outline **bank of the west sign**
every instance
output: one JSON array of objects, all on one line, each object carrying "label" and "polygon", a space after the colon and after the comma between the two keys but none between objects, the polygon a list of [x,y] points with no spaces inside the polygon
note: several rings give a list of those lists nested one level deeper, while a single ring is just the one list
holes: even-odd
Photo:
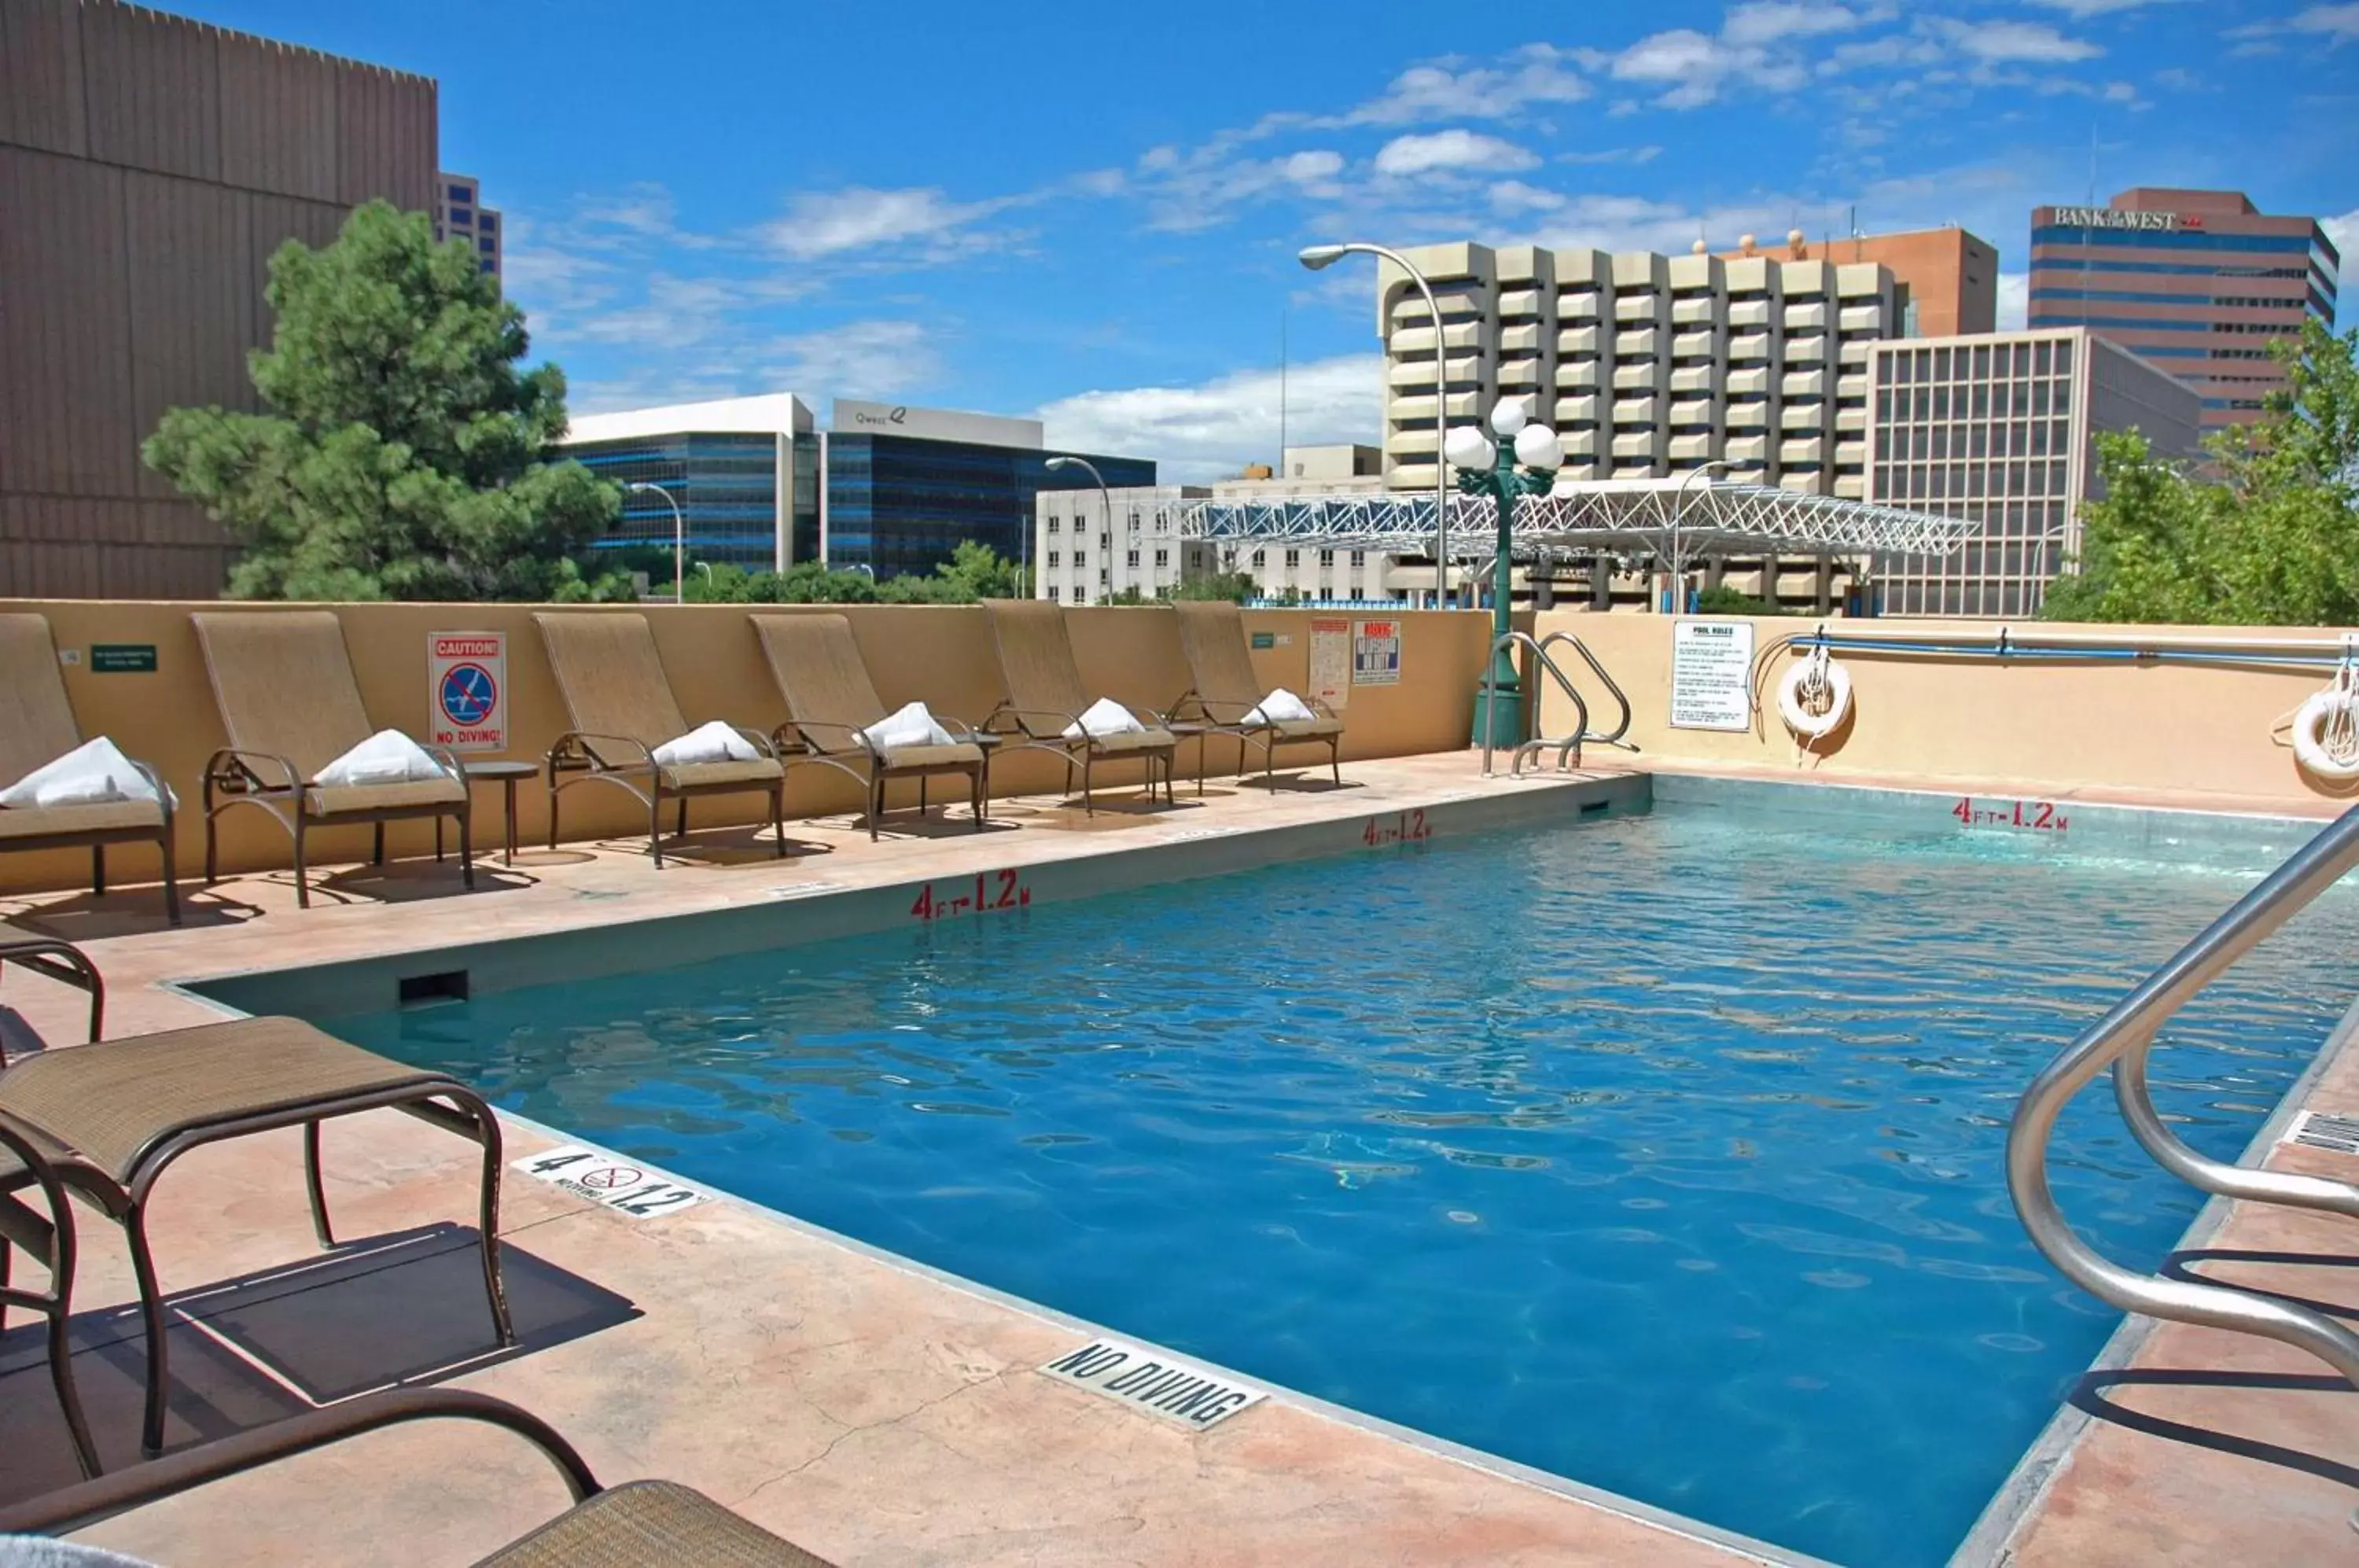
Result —
[{"label": "bank of the west sign", "polygon": [[2082,206],[2051,208],[2050,223],[2063,226],[2120,230],[2170,231],[2182,227],[2180,215],[2172,212],[2132,211]]}]

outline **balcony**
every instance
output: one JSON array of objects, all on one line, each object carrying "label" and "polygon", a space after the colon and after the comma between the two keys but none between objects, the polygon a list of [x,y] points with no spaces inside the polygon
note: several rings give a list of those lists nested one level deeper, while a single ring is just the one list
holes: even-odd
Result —
[{"label": "balcony", "polygon": [[1394,458],[1413,458],[1429,462],[1436,448],[1436,432],[1431,422],[1421,425],[1413,424],[1396,427],[1388,432],[1385,443],[1385,452]]},{"label": "balcony", "polygon": [[1636,329],[1625,328],[1615,334],[1614,352],[1617,358],[1653,357],[1662,353],[1665,347],[1664,334],[1649,326]]},{"label": "balcony", "polygon": [[1674,332],[1671,340],[1673,356],[1685,358],[1717,357],[1715,340],[1717,334],[1710,330],[1691,330]]},{"label": "balcony", "polygon": [[1501,291],[1498,302],[1499,313],[1503,319],[1526,318],[1536,317],[1541,313],[1540,292],[1535,288],[1524,287]]},{"label": "balcony", "polygon": [[[1431,424],[1435,417],[1435,403],[1429,381],[1421,394],[1414,391],[1395,394],[1386,406],[1387,418],[1397,425],[1425,425],[1430,438]],[[1488,405],[1478,393],[1470,390],[1451,392],[1447,400],[1447,411],[1451,420],[1474,420],[1487,411]]]},{"label": "balcony", "polygon": [[1669,387],[1674,392],[1713,393],[1719,391],[1723,374],[1717,365],[1707,364],[1673,367],[1669,378]]},{"label": "balcony", "polygon": [[1593,321],[1599,317],[1601,310],[1601,293],[1594,284],[1565,288],[1560,291],[1557,301],[1557,311],[1560,321]]},{"label": "balcony", "polygon": [[1706,434],[1674,435],[1669,442],[1668,456],[1673,464],[1694,464],[1715,457],[1715,437]]},{"label": "balcony", "polygon": [[1864,476],[1858,474],[1838,474],[1832,479],[1832,493],[1838,497],[1852,500],[1864,499]]},{"label": "balcony", "polygon": [[1715,404],[1712,398],[1706,397],[1674,398],[1669,406],[1667,422],[1673,426],[1692,425],[1722,422],[1715,417]]},{"label": "balcony", "polygon": [[1823,402],[1787,403],[1779,408],[1777,424],[1781,430],[1789,432],[1799,430],[1818,432],[1827,428],[1831,408]]},{"label": "balcony", "polygon": [[1721,301],[1712,297],[1674,299],[1672,306],[1672,320],[1675,324],[1710,326],[1717,323]]},{"label": "balcony", "polygon": [[1618,466],[1632,460],[1652,462],[1658,455],[1661,441],[1660,433],[1653,431],[1616,432],[1612,439],[1611,452]]},{"label": "balcony", "polygon": [[1783,356],[1788,365],[1803,364],[1815,365],[1826,364],[1829,353],[1829,340],[1822,335],[1787,337],[1783,345]]},{"label": "balcony", "polygon": [[1861,339],[1840,343],[1836,361],[1846,369],[1857,369],[1864,371],[1872,356],[1874,339]]},{"label": "balcony", "polygon": [[1872,304],[1845,304],[1839,311],[1838,323],[1840,330],[1845,332],[1879,332],[1885,329],[1885,312],[1881,303]]},{"label": "balcony", "polygon": [[1556,404],[1554,421],[1556,427],[1561,431],[1570,426],[1584,423],[1593,425],[1601,421],[1603,399],[1594,395],[1560,396]]},{"label": "balcony", "polygon": [[[1595,428],[1575,430],[1562,430],[1560,425],[1561,443],[1569,459],[1575,454],[1593,457],[1599,452],[1603,437],[1603,432]],[[1559,419],[1563,420],[1563,408],[1560,405]]]},{"label": "balcony", "polygon": [[1726,373],[1724,383],[1726,396],[1733,397],[1767,395],[1773,389],[1773,372],[1765,365],[1747,368],[1732,368]]},{"label": "balcony", "polygon": [[1759,435],[1740,437],[1733,435],[1723,440],[1722,456],[1733,465],[1759,466],[1767,463],[1770,448],[1769,438]]},{"label": "balcony", "polygon": [[1823,370],[1799,370],[1790,368],[1783,375],[1780,384],[1781,395],[1787,398],[1822,398],[1829,391],[1829,378]]},{"label": "balcony", "polygon": [[1781,466],[1799,464],[1819,464],[1824,462],[1825,443],[1822,438],[1814,436],[1783,438],[1778,443],[1777,455]]},{"label": "balcony", "polygon": [[1576,362],[1560,362],[1556,369],[1555,381],[1560,392],[1579,392],[1595,388],[1603,385],[1607,368],[1599,361],[1592,359]]},{"label": "balcony", "polygon": [[1659,296],[1650,290],[1616,297],[1614,315],[1618,322],[1652,321],[1658,319],[1662,301]]},{"label": "balcony", "polygon": [[1616,363],[1613,375],[1613,386],[1617,389],[1652,388],[1658,386],[1663,367],[1657,362]]},{"label": "balcony", "polygon": [[[1421,325],[1399,328],[1394,332],[1389,347],[1394,355],[1413,354],[1430,357],[1434,347],[1434,334],[1430,326]],[[1444,323],[1444,338],[1449,347],[1456,352],[1478,351],[1484,347],[1484,322],[1471,321]]]},{"label": "balcony", "polygon": [[1771,302],[1766,299],[1732,301],[1726,306],[1726,321],[1732,331],[1746,328],[1767,328],[1771,320]]},{"label": "balcony", "polygon": [[1503,359],[1499,368],[1498,384],[1502,391],[1537,391],[1542,387],[1543,362],[1536,357]]},{"label": "balcony", "polygon": [[1665,401],[1652,389],[1633,394],[1617,395],[1613,403],[1613,419],[1616,425],[1635,423],[1653,423],[1661,418]]},{"label": "balcony", "polygon": [[1523,322],[1503,327],[1498,335],[1498,349],[1503,354],[1538,354],[1543,346],[1543,329],[1536,322]]},{"label": "balcony", "polygon": [[1788,332],[1803,330],[1824,330],[1829,323],[1829,309],[1823,300],[1788,304],[1784,309],[1783,324]]},{"label": "balcony", "polygon": [[1732,364],[1746,361],[1766,361],[1774,357],[1773,340],[1767,331],[1756,331],[1733,335],[1729,342],[1728,357]]},{"label": "balcony", "polygon": [[1867,410],[1864,408],[1838,408],[1835,418],[1835,428],[1842,432],[1864,432],[1867,428]]},{"label": "balcony", "polygon": [[1608,345],[1608,336],[1601,327],[1593,325],[1567,328],[1559,333],[1558,345],[1560,354],[1588,354],[1599,353]]}]

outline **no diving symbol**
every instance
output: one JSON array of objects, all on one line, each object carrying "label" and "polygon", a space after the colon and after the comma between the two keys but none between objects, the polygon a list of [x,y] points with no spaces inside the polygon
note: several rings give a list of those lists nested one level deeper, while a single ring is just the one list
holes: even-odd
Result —
[{"label": "no diving symbol", "polygon": [[480,725],[497,705],[497,686],[488,669],[477,663],[457,663],[448,668],[442,676],[437,697],[445,717],[453,724],[464,729]]},{"label": "no diving symbol", "polygon": [[644,1172],[636,1168],[625,1166],[607,1166],[592,1170],[577,1179],[581,1186],[596,1191],[612,1191],[635,1185],[645,1180]]}]

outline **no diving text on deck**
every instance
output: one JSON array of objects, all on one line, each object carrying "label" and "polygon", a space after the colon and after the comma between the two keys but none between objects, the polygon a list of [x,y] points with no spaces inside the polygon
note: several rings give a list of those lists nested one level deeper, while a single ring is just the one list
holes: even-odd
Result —
[{"label": "no diving text on deck", "polygon": [[1266,1395],[1219,1374],[1161,1352],[1122,1340],[1103,1337],[1039,1367],[1040,1372],[1161,1418],[1202,1431],[1262,1400]]}]

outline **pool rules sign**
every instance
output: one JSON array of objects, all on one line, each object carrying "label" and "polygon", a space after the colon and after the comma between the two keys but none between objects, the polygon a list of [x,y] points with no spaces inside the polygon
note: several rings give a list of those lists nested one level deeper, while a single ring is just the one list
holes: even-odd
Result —
[{"label": "pool rules sign", "polygon": [[458,752],[497,752],[506,749],[508,709],[505,659],[505,632],[429,632],[428,686],[429,712],[429,743]]},{"label": "pool rules sign", "polygon": [[1756,629],[1750,621],[1682,618],[1674,622],[1669,724],[1675,727],[1743,732],[1752,727],[1751,684]]}]

